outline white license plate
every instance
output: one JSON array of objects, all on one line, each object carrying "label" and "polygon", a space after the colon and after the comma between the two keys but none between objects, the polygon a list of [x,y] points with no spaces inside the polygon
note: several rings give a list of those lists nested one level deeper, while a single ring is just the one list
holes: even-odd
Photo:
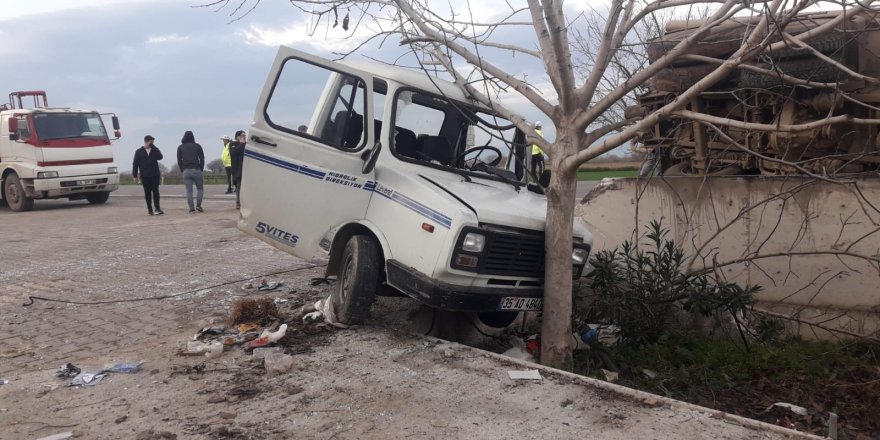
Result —
[{"label": "white license plate", "polygon": [[81,180],[77,181],[77,184],[80,185],[92,185],[96,184],[96,180],[92,179],[93,180]]},{"label": "white license plate", "polygon": [[542,310],[543,306],[543,298],[515,297],[502,297],[498,306],[498,310]]}]

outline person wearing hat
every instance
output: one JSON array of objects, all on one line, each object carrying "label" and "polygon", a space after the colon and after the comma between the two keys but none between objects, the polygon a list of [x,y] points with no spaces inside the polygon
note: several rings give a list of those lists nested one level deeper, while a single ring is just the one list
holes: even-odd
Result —
[{"label": "person wearing hat", "polygon": [[222,162],[224,166],[226,172],[227,182],[227,189],[225,194],[233,194],[232,181],[232,165],[230,153],[229,146],[231,139],[228,135],[224,135],[221,139],[223,146],[221,157]]},{"label": "person wearing hat", "polygon": [[[540,178],[544,170],[544,151],[536,144],[532,145],[531,171],[536,180]],[[542,122],[536,122],[534,126],[535,131],[539,136],[543,137],[542,126]]]},{"label": "person wearing hat", "polygon": [[164,214],[160,207],[160,200],[159,187],[161,176],[158,161],[164,157],[159,149],[153,144],[154,138],[150,135],[144,136],[144,146],[136,150],[134,157],[132,171],[132,176],[142,184],[149,215],[154,215],[154,213],[160,215]]}]

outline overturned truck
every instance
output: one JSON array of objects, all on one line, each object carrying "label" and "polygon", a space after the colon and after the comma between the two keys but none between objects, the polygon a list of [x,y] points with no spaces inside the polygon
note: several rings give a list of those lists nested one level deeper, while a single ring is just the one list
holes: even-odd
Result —
[{"label": "overturned truck", "polygon": [[[840,13],[825,12],[800,15],[784,28],[787,35],[802,36],[807,48],[789,38],[782,49],[765,51],[689,102],[687,110],[729,120],[723,124],[682,119],[665,119],[640,135],[639,143],[650,153],[641,174],[688,175],[719,174],[804,175],[848,175],[880,171],[880,142],[877,123],[880,119],[880,32],[880,19],[862,14],[847,18],[826,32],[817,33],[816,29],[838,17]],[[740,48],[758,20],[754,17],[731,20],[719,27],[689,51],[690,55],[675,61],[650,80],[647,93],[639,97],[639,105],[627,109],[631,116],[649,113],[665,105],[717,68],[719,60],[725,60]],[[655,62],[706,22],[670,22],[664,35],[648,42],[647,51],[650,62]],[[783,41],[783,36],[775,36],[770,41]]]}]

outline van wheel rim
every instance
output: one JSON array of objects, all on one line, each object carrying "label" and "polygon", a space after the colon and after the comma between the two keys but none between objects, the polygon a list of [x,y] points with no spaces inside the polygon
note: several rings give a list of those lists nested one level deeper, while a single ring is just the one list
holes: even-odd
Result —
[{"label": "van wheel rim", "polygon": [[7,197],[12,204],[18,204],[20,200],[20,195],[17,186],[12,184],[7,184]]},{"label": "van wheel rim", "polygon": [[354,276],[353,272],[354,272],[352,265],[353,259],[350,255],[346,260],[344,266],[343,276],[342,283],[340,291],[340,295],[343,300],[347,299],[349,293],[352,286]]}]

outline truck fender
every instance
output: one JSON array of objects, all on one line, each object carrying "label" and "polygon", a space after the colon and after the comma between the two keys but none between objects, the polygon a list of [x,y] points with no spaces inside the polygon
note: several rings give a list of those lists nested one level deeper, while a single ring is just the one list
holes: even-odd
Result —
[{"label": "truck fender", "polygon": [[380,229],[366,219],[353,222],[338,226],[337,231],[333,237],[330,252],[330,256],[328,264],[325,271],[325,276],[337,275],[341,261],[342,253],[348,240],[355,235],[366,235],[372,237],[380,246],[384,272],[384,262],[393,257],[387,241]]}]

